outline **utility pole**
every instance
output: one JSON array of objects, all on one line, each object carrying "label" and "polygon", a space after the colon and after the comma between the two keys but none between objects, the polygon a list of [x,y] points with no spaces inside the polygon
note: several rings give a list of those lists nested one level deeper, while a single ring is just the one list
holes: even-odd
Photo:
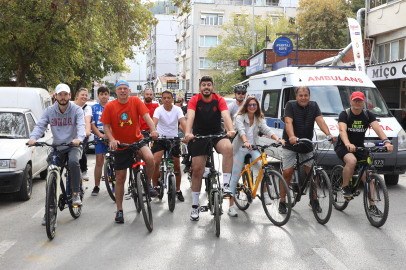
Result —
[{"label": "utility pole", "polygon": [[255,22],[254,7],[255,0],[252,0],[253,14],[253,23],[252,38],[252,55],[256,54],[255,53]]}]

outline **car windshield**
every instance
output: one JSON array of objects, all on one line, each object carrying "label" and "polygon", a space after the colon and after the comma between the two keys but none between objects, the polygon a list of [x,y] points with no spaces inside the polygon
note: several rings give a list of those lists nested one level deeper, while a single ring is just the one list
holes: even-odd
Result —
[{"label": "car windshield", "polygon": [[311,100],[316,101],[323,115],[339,115],[341,111],[345,110],[351,107],[350,101],[350,97],[353,92],[359,91],[364,93],[366,100],[364,108],[368,110],[376,115],[381,117],[390,116],[390,114],[384,101],[382,97],[376,88],[363,87],[347,86],[309,86],[310,91],[311,95]]},{"label": "car windshield", "polygon": [[22,113],[0,112],[0,138],[28,138],[24,116]]}]

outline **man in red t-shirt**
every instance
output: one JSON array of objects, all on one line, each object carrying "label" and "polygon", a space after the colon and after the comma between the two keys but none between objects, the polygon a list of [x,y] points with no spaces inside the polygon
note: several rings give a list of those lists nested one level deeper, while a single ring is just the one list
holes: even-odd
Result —
[{"label": "man in red t-shirt", "polygon": [[[214,135],[224,132],[221,126],[221,118],[223,117],[228,137],[234,137],[235,133],[226,102],[221,96],[213,93],[214,89],[214,84],[213,79],[209,76],[203,76],[200,81],[199,86],[200,94],[193,96],[189,101],[187,113],[187,119],[185,135],[185,142],[192,140],[190,149],[193,167],[192,184],[192,196],[193,200],[191,214],[191,221],[199,221],[199,198],[201,187],[203,174],[205,169],[207,155],[209,155],[211,150],[207,146],[207,139],[194,140],[194,134],[199,135]],[[217,138],[212,140],[214,146],[219,153],[223,155],[223,160],[222,164],[223,172],[223,196],[231,197],[232,195],[229,185],[233,164],[233,149],[230,140],[225,137],[223,138]],[[191,132],[193,126],[193,135]]]},{"label": "man in red t-shirt", "polygon": [[[130,97],[131,90],[127,81],[121,80],[116,84],[115,91],[117,95],[117,99],[106,104],[100,120],[103,124],[105,134],[109,140],[111,150],[120,150],[114,154],[114,163],[116,176],[115,197],[116,195],[117,212],[115,220],[118,223],[124,223],[123,210],[122,205],[127,169],[131,167],[134,161],[133,155],[133,151],[129,148],[123,150],[117,149],[118,143],[132,143],[137,142],[143,138],[143,136],[140,131],[139,120],[140,115],[144,119],[151,131],[151,137],[157,138],[159,135],[151,118],[148,110],[141,100],[137,97]],[[139,152],[141,157],[145,162],[145,166],[148,180],[150,180],[154,172],[154,159],[152,153],[147,145],[143,145]],[[150,187],[151,196],[157,196],[157,193]]]},{"label": "man in red t-shirt", "polygon": [[[144,103],[148,110],[149,110],[149,114],[152,120],[155,110],[155,109],[159,107],[159,105],[158,103],[154,103],[152,102],[153,96],[153,91],[150,89],[146,89],[144,92]],[[140,118],[140,128],[141,132],[144,131],[149,131],[150,129],[147,124],[141,116]]]}]

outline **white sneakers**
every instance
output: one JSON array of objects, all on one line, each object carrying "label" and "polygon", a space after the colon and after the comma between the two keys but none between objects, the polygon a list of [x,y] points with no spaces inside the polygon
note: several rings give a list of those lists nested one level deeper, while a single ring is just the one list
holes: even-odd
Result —
[{"label": "white sneakers", "polygon": [[89,181],[89,178],[87,174],[87,171],[83,171],[82,174],[82,180],[87,181]]},{"label": "white sneakers", "polygon": [[232,217],[237,217],[238,215],[238,213],[236,211],[234,206],[231,206],[228,211],[228,215]]},{"label": "white sneakers", "polygon": [[265,200],[265,204],[267,205],[271,205],[272,203],[271,199],[270,198],[268,193],[265,193],[264,196],[263,200],[264,199]]}]

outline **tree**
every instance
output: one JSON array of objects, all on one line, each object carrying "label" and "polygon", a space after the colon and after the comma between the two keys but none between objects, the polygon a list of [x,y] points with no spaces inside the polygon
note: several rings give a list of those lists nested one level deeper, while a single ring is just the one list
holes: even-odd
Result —
[{"label": "tree", "polygon": [[347,42],[347,17],[352,17],[350,3],[345,0],[300,0],[296,20],[301,38],[300,47],[305,48],[330,49],[335,49],[345,47]]},{"label": "tree", "polygon": [[[220,44],[215,47],[211,47],[207,54],[207,58],[213,63],[220,63],[220,64],[212,64],[210,68],[217,69],[217,65],[221,66],[220,73],[213,76],[216,84],[216,91],[228,93],[234,91],[231,86],[246,79],[244,67],[238,67],[238,59],[248,59],[252,53],[252,15],[245,14],[245,10],[242,14],[230,14],[230,20],[222,25],[223,32],[220,36]],[[255,17],[255,31],[258,42],[256,46],[256,52],[265,47],[266,29],[267,28],[269,39],[276,40],[276,33],[281,33],[292,32],[293,27],[289,22],[289,18],[278,14],[280,19],[277,22],[273,21],[271,16]]]}]

